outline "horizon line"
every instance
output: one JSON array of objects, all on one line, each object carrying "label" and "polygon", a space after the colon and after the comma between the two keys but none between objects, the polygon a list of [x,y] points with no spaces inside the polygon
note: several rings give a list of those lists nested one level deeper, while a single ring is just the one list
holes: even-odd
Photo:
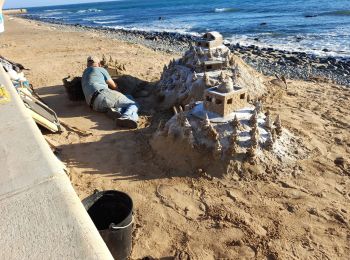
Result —
[{"label": "horizon line", "polygon": [[107,0],[97,1],[99,0],[92,2],[85,2],[83,1],[79,3],[75,3],[71,4],[70,3],[62,4],[54,4],[42,5],[24,6],[10,7],[6,7],[6,1],[3,8],[3,10],[21,9],[34,8],[46,7],[55,6],[68,6],[84,4],[92,4],[108,2],[119,2],[123,0]]}]

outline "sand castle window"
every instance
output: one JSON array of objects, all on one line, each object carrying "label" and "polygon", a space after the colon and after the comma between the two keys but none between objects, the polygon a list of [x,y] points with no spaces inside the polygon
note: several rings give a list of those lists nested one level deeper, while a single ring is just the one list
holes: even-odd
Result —
[{"label": "sand castle window", "polygon": [[209,43],[205,43],[205,46],[208,47],[209,47]]},{"label": "sand castle window", "polygon": [[245,93],[244,93],[240,95],[240,99],[245,99]]},{"label": "sand castle window", "polygon": [[233,99],[231,98],[227,100],[227,104],[232,104],[233,103]]},{"label": "sand castle window", "polygon": [[215,103],[219,105],[222,104],[222,100],[217,99],[216,98]]},{"label": "sand castle window", "polygon": [[206,96],[206,101],[211,102],[212,102],[212,98],[210,96]]},{"label": "sand castle window", "polygon": [[208,70],[212,69],[212,65],[208,65],[207,68]]}]

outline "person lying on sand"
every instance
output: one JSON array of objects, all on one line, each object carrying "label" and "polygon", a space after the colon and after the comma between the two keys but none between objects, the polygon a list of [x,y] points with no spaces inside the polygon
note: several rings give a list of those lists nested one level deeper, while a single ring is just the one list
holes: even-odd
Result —
[{"label": "person lying on sand", "polygon": [[106,112],[116,118],[116,123],[118,126],[130,128],[137,128],[138,114],[138,107],[137,103],[128,97],[117,91],[117,86],[109,74],[107,70],[101,67],[100,60],[96,57],[91,56],[87,58],[87,67],[83,73],[82,80],[82,86],[86,102],[94,111],[101,112]]}]

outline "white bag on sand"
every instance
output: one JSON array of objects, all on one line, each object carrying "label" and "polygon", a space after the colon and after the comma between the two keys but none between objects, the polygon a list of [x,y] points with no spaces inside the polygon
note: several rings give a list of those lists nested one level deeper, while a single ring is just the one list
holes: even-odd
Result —
[{"label": "white bag on sand", "polygon": [[0,13],[0,33],[4,32],[4,22],[3,15],[4,14]]}]

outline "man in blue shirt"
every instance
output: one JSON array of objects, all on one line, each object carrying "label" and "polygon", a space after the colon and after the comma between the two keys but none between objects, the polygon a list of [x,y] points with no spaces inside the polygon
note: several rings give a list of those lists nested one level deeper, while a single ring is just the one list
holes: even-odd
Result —
[{"label": "man in blue shirt", "polygon": [[110,76],[106,69],[102,68],[100,64],[100,60],[96,57],[89,56],[87,60],[87,67],[84,72],[82,78],[82,86],[86,102],[94,110],[100,112],[108,112],[116,117],[116,123],[118,126],[132,128],[137,128],[138,114],[138,107],[136,102],[121,93],[117,91],[117,86]]}]

